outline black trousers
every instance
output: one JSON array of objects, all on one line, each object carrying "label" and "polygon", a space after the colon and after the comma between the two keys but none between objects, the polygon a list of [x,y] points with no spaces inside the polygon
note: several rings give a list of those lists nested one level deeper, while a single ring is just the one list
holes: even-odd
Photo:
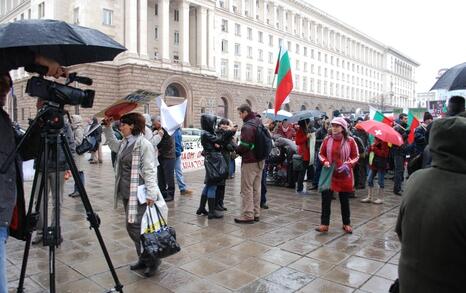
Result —
[{"label": "black trousers", "polygon": [[[329,225],[330,221],[331,210],[331,206],[333,193],[330,189],[322,192],[322,204],[321,225]],[[350,218],[349,195],[352,193],[346,192],[339,192],[339,196],[341,208],[342,221],[344,225],[350,225]]]},{"label": "black trousers", "polygon": [[[305,176],[308,171],[309,165],[309,161],[303,161],[304,166],[304,170],[297,172],[295,172],[295,175],[297,179],[297,191],[299,192],[303,191],[304,186],[303,185],[304,180]],[[312,168],[312,165],[311,166]]]},{"label": "black trousers", "polygon": [[159,165],[157,168],[157,175],[158,185],[161,192],[164,198],[170,197],[174,199],[175,189],[175,176],[174,178],[175,163],[176,159],[163,159],[159,157]]}]

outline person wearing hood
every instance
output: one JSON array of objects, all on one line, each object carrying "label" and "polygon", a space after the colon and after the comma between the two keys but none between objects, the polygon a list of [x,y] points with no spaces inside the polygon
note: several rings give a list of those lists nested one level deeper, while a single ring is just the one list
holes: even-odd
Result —
[{"label": "person wearing hood", "polygon": [[[202,127],[201,141],[205,163],[205,165],[209,165],[218,166],[217,162],[214,160],[224,160],[223,156],[221,153],[221,146],[223,141],[222,137],[215,133],[216,116],[208,114],[203,114],[201,117],[201,129]],[[205,185],[202,191],[199,208],[196,213],[198,215],[208,215],[208,219],[222,218],[224,214],[216,210],[216,197],[219,180],[218,182],[217,178],[213,179],[214,175],[212,173],[212,168],[205,168],[206,172],[204,183]],[[206,201],[208,204],[208,212],[205,208]]]},{"label": "person wearing hood", "polygon": [[401,113],[397,122],[393,128],[402,136],[403,140],[403,144],[400,146],[392,146],[392,152],[394,160],[394,188],[393,193],[397,195],[401,196],[402,190],[402,185],[404,177],[406,152],[408,145],[407,139],[408,141],[409,130],[407,130],[408,126],[407,121],[408,123],[408,118],[407,114]]},{"label": "person wearing hood", "polygon": [[[83,142],[84,136],[84,130],[82,117],[80,115],[74,114],[75,115],[71,115],[71,127],[74,138],[75,145],[78,146]],[[85,182],[84,171],[82,170],[82,166],[81,162],[83,155],[74,154],[75,163],[79,173],[79,177],[84,187]],[[70,197],[76,197],[80,196],[80,193],[79,193],[77,184],[75,182],[74,187],[74,192],[68,195]]]},{"label": "person wearing hood", "polygon": [[328,232],[330,219],[331,205],[333,192],[338,192],[340,200],[343,226],[342,229],[347,233],[352,234],[352,229],[350,219],[350,213],[349,198],[354,189],[354,181],[353,168],[359,158],[358,148],[354,139],[349,136],[347,121],[341,117],[335,117],[331,122],[331,128],[332,134],[326,137],[322,143],[319,154],[319,158],[323,164],[323,168],[329,168],[333,164],[334,170],[332,174],[330,189],[322,191],[322,202],[321,225],[315,229],[319,232]]},{"label": "person wearing hood", "polygon": [[450,117],[434,121],[430,132],[429,145],[432,156],[432,164],[430,168],[419,170],[409,177],[399,212],[396,227],[396,231],[401,242],[401,253],[398,269],[400,292],[447,292],[452,293],[465,291],[466,245],[466,153],[466,117]]}]

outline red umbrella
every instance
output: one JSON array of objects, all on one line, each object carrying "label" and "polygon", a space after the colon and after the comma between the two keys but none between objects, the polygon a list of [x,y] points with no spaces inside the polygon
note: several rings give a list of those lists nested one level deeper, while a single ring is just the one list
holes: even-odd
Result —
[{"label": "red umbrella", "polygon": [[403,140],[401,136],[398,132],[388,125],[384,123],[373,120],[367,120],[357,124],[356,127],[361,129],[383,141],[399,146],[403,144]]}]

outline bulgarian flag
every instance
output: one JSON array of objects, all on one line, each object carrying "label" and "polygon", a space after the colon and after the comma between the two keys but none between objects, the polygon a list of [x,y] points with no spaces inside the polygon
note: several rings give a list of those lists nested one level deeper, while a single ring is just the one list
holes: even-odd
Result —
[{"label": "bulgarian flag", "polygon": [[415,130],[420,124],[419,120],[413,115],[411,111],[409,111],[408,114],[408,129],[410,129],[410,132],[408,138],[408,143],[411,144],[414,142],[415,134]]},{"label": "bulgarian flag", "polygon": [[381,122],[390,126],[394,125],[393,124],[393,119],[387,117],[376,109],[372,107],[370,107],[370,119],[380,122]]},{"label": "bulgarian flag", "polygon": [[274,74],[278,76],[277,80],[277,84],[275,100],[275,115],[280,110],[281,106],[288,96],[293,89],[293,85],[291,69],[289,57],[287,49],[280,48],[277,62]]}]

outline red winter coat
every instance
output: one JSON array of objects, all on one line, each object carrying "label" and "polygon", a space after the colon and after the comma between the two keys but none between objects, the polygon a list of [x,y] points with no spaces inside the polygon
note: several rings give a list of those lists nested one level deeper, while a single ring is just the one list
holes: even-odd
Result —
[{"label": "red winter coat", "polygon": [[377,171],[378,169],[376,165],[375,167],[374,160],[375,162],[375,157],[378,157],[384,161],[386,166],[386,162],[389,155],[389,148],[387,143],[382,141],[378,142],[380,143],[375,143],[375,142],[371,145],[369,149],[369,153],[374,151],[374,159],[370,165],[370,169]]},{"label": "red winter coat", "polygon": [[298,154],[302,156],[303,160],[308,162],[310,159],[310,152],[308,143],[308,139],[306,134],[303,130],[299,129],[296,134],[296,137],[295,142],[298,147]]},{"label": "red winter coat", "polygon": [[[342,140],[334,139],[332,148],[331,152],[332,156],[332,162],[335,166],[334,171],[332,175],[331,190],[335,192],[354,192],[354,183],[353,166],[358,162],[359,156],[358,149],[356,143],[352,137],[348,137],[347,141],[348,141],[350,149],[349,158],[344,162],[342,161],[341,154],[341,150]],[[321,147],[319,154],[319,158],[323,164],[326,162],[330,162],[327,156],[327,147],[329,140],[331,136],[327,136],[324,140]],[[340,173],[336,170],[344,164],[342,163],[347,163],[350,169],[350,174],[346,175],[344,172]]]}]

